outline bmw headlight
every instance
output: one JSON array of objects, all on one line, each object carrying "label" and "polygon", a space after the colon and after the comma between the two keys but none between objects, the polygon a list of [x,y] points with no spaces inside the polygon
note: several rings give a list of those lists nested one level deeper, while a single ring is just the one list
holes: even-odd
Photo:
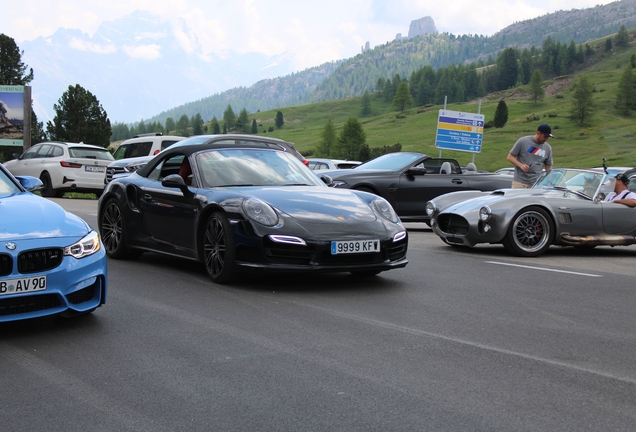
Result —
[{"label": "bmw headlight", "polygon": [[492,213],[491,209],[487,206],[484,206],[480,208],[479,213],[479,217],[481,221],[486,222],[491,218]]},{"label": "bmw headlight", "polygon": [[375,197],[371,203],[375,211],[379,214],[384,218],[394,223],[396,223],[400,220],[390,204],[384,199],[380,197]]},{"label": "bmw headlight", "polygon": [[433,217],[433,216],[435,213],[437,208],[434,202],[430,201],[428,202],[427,203],[425,209],[426,209],[426,213],[429,217]]},{"label": "bmw headlight", "polygon": [[99,239],[99,235],[95,231],[91,231],[90,233],[83,238],[77,242],[71,245],[64,248],[64,256],[72,256],[75,258],[79,259],[93,254],[100,250],[101,247]]},{"label": "bmw headlight", "polygon": [[245,214],[252,220],[262,225],[271,227],[277,225],[279,221],[278,215],[270,205],[258,199],[247,199],[242,204]]}]

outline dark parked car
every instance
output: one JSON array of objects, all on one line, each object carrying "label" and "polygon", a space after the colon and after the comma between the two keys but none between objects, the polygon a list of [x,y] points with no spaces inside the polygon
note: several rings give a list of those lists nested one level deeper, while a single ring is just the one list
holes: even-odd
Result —
[{"label": "dark parked car", "polygon": [[463,172],[457,161],[453,159],[433,158],[421,153],[399,152],[384,155],[362,164],[351,170],[335,170],[326,172],[333,181],[333,187],[361,190],[379,195],[389,201],[404,222],[428,222],[430,218],[426,213],[426,203],[433,198],[449,192],[471,190],[490,191],[511,186],[511,176],[473,171]]},{"label": "dark parked car", "polygon": [[204,264],[211,279],[218,283],[230,282],[241,273],[263,270],[289,272],[349,272],[365,276],[405,266],[408,240],[407,232],[389,203],[381,197],[361,191],[336,190],[328,187],[300,161],[279,146],[263,141],[253,141],[249,144],[219,142],[213,137],[203,141],[201,137],[194,137],[175,144],[160,153],[143,167],[127,176],[114,179],[107,186],[99,202],[98,223],[107,254],[112,258],[136,257],[147,250],[199,261]]},{"label": "dark parked car", "polygon": [[[295,148],[293,143],[274,138],[258,137],[247,135],[234,134],[230,135],[225,134],[223,135],[203,135],[190,138],[190,142],[214,142],[218,144],[236,145],[258,143],[281,149],[292,155],[301,161],[306,165],[310,162],[301,155]],[[125,176],[141,168],[149,161],[153,159],[154,155],[144,156],[117,160],[108,165],[104,179],[104,184],[108,184],[115,176]]]}]

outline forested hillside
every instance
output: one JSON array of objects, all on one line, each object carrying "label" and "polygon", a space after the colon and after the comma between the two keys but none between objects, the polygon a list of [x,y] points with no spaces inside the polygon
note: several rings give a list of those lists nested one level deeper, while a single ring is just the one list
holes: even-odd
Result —
[{"label": "forested hillside", "polygon": [[[525,47],[530,54],[532,46],[541,49],[547,38],[552,43],[559,43],[566,47],[571,43],[578,43],[617,32],[622,24],[627,28],[636,27],[636,0],[623,0],[594,8],[561,11],[514,24],[489,37],[474,35],[457,36],[447,33],[420,36],[412,39],[401,39],[386,43],[354,57],[337,63],[329,63],[284,77],[261,81],[250,87],[241,87],[195,101],[158,114],[147,121],[164,123],[167,118],[177,119],[184,114],[191,118],[198,114],[207,122],[214,116],[221,118],[224,111],[230,104],[236,112],[244,108],[251,113],[268,109],[279,108],[360,95],[367,91],[376,91],[379,78],[390,80],[397,75],[407,79],[416,71],[425,66],[431,66],[434,70],[447,66],[474,63],[476,67],[493,63],[501,50],[507,47],[518,47],[520,54]],[[478,93],[478,88],[467,89],[465,94]],[[555,70],[554,74],[567,72]]]}]

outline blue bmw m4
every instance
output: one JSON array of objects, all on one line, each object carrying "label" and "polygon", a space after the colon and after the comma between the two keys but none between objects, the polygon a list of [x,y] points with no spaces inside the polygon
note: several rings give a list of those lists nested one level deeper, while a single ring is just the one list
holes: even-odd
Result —
[{"label": "blue bmw m4", "polygon": [[31,193],[42,187],[42,182],[34,177],[14,177],[0,163],[0,322],[13,321],[53,315],[72,316],[89,313],[105,303],[107,288],[107,272],[106,255],[98,234],[84,220],[66,211],[56,203]]}]

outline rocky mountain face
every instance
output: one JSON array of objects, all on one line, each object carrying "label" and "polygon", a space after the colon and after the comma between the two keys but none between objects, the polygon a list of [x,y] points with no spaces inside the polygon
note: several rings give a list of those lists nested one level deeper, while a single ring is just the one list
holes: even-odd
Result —
[{"label": "rocky mountain face", "polygon": [[412,38],[423,35],[428,34],[433,34],[437,32],[433,18],[429,16],[427,16],[411,22],[409,27],[408,38]]}]

